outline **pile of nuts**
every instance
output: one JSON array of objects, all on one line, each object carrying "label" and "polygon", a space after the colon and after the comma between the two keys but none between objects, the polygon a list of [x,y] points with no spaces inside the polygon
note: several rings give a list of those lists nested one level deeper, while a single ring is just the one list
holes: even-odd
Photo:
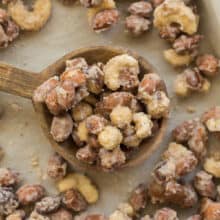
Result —
[{"label": "pile of nuts", "polygon": [[166,88],[164,83],[156,73],[147,73],[142,77],[140,71],[139,63],[135,58],[127,54],[122,54],[112,58],[105,64],[99,62],[91,65],[88,65],[85,59],[81,57],[66,61],[66,69],[59,77],[55,76],[49,79],[37,88],[34,93],[33,98],[34,102],[45,103],[51,114],[54,115],[51,126],[51,134],[54,140],[58,142],[63,142],[72,136],[74,143],[78,148],[76,155],[77,159],[87,164],[100,166],[103,170],[113,170],[124,165],[131,155],[131,152],[136,151],[144,140],[148,139],[155,135],[160,128],[161,120],[168,116],[170,101],[166,93]]}]

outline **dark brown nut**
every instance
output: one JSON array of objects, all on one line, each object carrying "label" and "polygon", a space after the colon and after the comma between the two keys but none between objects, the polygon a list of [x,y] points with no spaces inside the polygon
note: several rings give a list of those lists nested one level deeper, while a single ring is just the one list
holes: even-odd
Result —
[{"label": "dark brown nut", "polygon": [[155,214],[154,215],[154,220],[178,220],[177,213],[175,210],[168,208],[163,208],[158,210],[157,210]]},{"label": "dark brown nut", "polygon": [[194,215],[188,218],[186,219],[189,220],[202,220],[202,217],[199,215]]},{"label": "dark brown nut", "polygon": [[76,220],[108,220],[104,215],[98,214],[83,214],[78,216],[77,216],[73,219]]},{"label": "dark brown nut", "polygon": [[19,175],[20,174],[8,168],[0,168],[0,185],[1,187],[5,187],[14,186],[20,182]]},{"label": "dark brown nut", "polygon": [[99,156],[101,161],[101,165],[103,169],[109,170],[113,170],[114,169],[122,166],[126,161],[126,157],[124,152],[118,147],[113,150],[114,151],[109,151],[105,149],[100,149]]},{"label": "dark brown nut", "polygon": [[190,52],[190,53],[199,48],[199,43],[203,37],[201,36],[203,35],[196,35],[192,36],[182,35],[174,41],[173,45],[173,49],[175,49],[176,53],[181,54],[185,53],[186,52]]},{"label": "dark brown nut", "polygon": [[[125,23],[126,30],[127,30],[132,34],[135,36],[139,36],[146,32],[150,29],[151,22],[150,20],[137,15],[131,15],[127,17]],[[137,77],[138,76],[134,75],[133,76],[134,79],[131,81],[138,82]]]},{"label": "dark brown nut", "polygon": [[59,155],[56,153],[50,157],[48,162],[47,173],[49,177],[55,180],[59,180],[63,178],[66,175],[67,165],[66,161]]},{"label": "dark brown nut", "polygon": [[198,57],[196,61],[197,66],[202,73],[207,76],[212,77],[217,75],[219,70],[220,64],[220,63],[219,59],[214,56],[209,54],[205,54]]},{"label": "dark brown nut", "polygon": [[116,9],[105,9],[107,10],[103,10],[97,13],[93,19],[92,23],[92,27],[94,31],[99,32],[101,32],[107,30],[111,27],[118,22],[119,18],[119,11]]},{"label": "dark brown nut", "polygon": [[103,130],[107,123],[107,121],[104,117],[97,115],[93,115],[89,117],[86,120],[86,126],[88,130],[89,133],[93,134],[97,134],[101,132]]},{"label": "dark brown nut", "polygon": [[163,3],[165,0],[151,0],[152,3],[154,7],[156,7]]},{"label": "dark brown nut", "polygon": [[178,37],[180,34],[181,33],[180,26],[176,24],[172,24],[172,25],[165,26],[161,28],[159,35],[161,38],[169,42],[174,42],[177,37],[178,39]]},{"label": "dark brown nut", "polygon": [[74,189],[70,189],[72,190],[69,190],[64,193],[62,201],[63,203],[66,207],[67,208],[76,212],[84,211],[87,207],[87,203],[83,197],[79,192]]},{"label": "dark brown nut", "polygon": [[65,71],[73,70],[76,69],[80,69],[84,71],[86,71],[88,69],[88,65],[85,59],[81,57],[77,58],[76,58],[69,60],[66,61],[66,67]]},{"label": "dark brown nut", "polygon": [[71,111],[72,117],[74,120],[74,121],[78,122],[83,120],[90,116],[91,114],[92,116],[93,111],[92,106],[85,102],[81,102],[79,103],[75,106],[73,107]]},{"label": "dark brown nut", "polygon": [[87,97],[89,96],[89,94],[88,90],[86,86],[82,86],[76,89],[76,94],[75,98],[74,105],[77,105],[79,103]]},{"label": "dark brown nut", "polygon": [[93,148],[97,148],[96,149],[101,147],[100,143],[98,141],[98,137],[95,135],[90,135],[89,134],[88,139],[87,141],[89,146]]},{"label": "dark brown nut", "polygon": [[140,210],[145,208],[146,207],[147,199],[147,189],[145,185],[143,184],[141,184],[135,188],[131,194],[129,201],[129,202],[133,208],[135,212],[139,212]]},{"label": "dark brown nut", "polygon": [[24,220],[25,216],[25,214],[24,210],[17,210],[15,211],[11,214],[6,217],[6,220]]},{"label": "dark brown nut", "polygon": [[49,197],[45,197],[40,201],[36,203],[35,208],[38,213],[43,214],[48,214],[56,211],[60,207],[61,201],[60,197],[56,196],[51,196]]},{"label": "dark brown nut", "polygon": [[35,210],[33,211],[32,211],[28,219],[29,220],[50,220],[50,218],[35,211]]},{"label": "dark brown nut", "polygon": [[36,102],[40,102],[40,103],[44,102],[48,93],[52,90],[59,85],[59,78],[56,76],[50,78],[49,79],[40,85],[34,92],[33,97],[33,101]]},{"label": "dark brown nut", "polygon": [[71,117],[67,112],[66,114],[59,116],[54,116],[53,120],[52,121],[51,130],[50,132],[54,140],[58,142],[62,142],[66,140],[70,135],[72,132],[73,126],[73,122]]},{"label": "dark brown nut", "polygon": [[84,147],[79,149],[76,153],[76,157],[78,160],[88,164],[92,164],[95,163],[95,162],[97,158],[97,153],[88,145],[87,145]]},{"label": "dark brown nut", "polygon": [[143,17],[147,17],[151,16],[151,14],[153,10],[152,4],[150,2],[142,1],[137,1],[139,2],[135,2],[130,5],[128,9],[129,10],[127,11],[133,15],[137,15]]},{"label": "dark brown nut", "polygon": [[87,85],[88,91],[95,94],[99,94],[103,91],[104,81],[104,74],[102,70],[98,65],[94,64],[95,65],[90,66],[87,71]]},{"label": "dark brown nut", "polygon": [[71,212],[68,211],[62,208],[60,209],[56,212],[50,215],[50,220],[73,220],[73,216],[72,216]]},{"label": "dark brown nut", "polygon": [[89,8],[97,6],[102,3],[102,0],[80,0],[80,2],[84,7]]},{"label": "dark brown nut", "polygon": [[18,207],[19,206],[19,202],[17,200],[15,195],[12,191],[12,189],[4,187],[0,187],[0,216],[3,215],[9,215],[13,213]]},{"label": "dark brown nut", "polygon": [[213,181],[213,176],[204,171],[199,171],[196,175],[194,179],[194,186],[198,193],[203,197],[207,197],[213,199],[216,197],[216,187]]},{"label": "dark brown nut", "polygon": [[17,38],[19,34],[19,28],[11,19],[8,14],[6,10],[2,9],[0,9],[0,47],[2,48],[6,48],[10,42],[11,42]]},{"label": "dark brown nut", "polygon": [[220,204],[219,202],[215,202],[209,199],[205,198],[206,199],[203,199],[201,207],[201,211],[202,219],[205,220],[219,220],[220,218]]},{"label": "dark brown nut", "polygon": [[21,187],[17,190],[16,194],[20,203],[20,204],[25,205],[29,205],[34,203],[42,198],[45,194],[45,190],[43,186],[41,185],[34,184],[32,185],[28,185],[28,184]]}]

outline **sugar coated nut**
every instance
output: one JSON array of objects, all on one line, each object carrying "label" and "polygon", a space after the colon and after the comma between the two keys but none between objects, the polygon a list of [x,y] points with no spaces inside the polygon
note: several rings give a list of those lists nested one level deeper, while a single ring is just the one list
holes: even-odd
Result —
[{"label": "sugar coated nut", "polygon": [[100,115],[93,115],[89,116],[86,120],[86,128],[87,128],[89,133],[92,134],[98,134],[103,130],[105,126],[108,122],[105,118]]},{"label": "sugar coated nut", "polygon": [[19,173],[16,172],[8,168],[0,168],[0,186],[3,187],[7,187],[14,186],[20,182]]},{"label": "sugar coated nut", "polygon": [[110,89],[114,91],[120,88],[120,79],[119,81],[120,71],[122,71],[124,69],[126,69],[132,74],[138,75],[140,70],[139,69],[139,65],[137,60],[131,56],[127,54],[123,54],[114,57],[108,61],[104,67],[104,81],[107,87]]},{"label": "sugar coated nut", "polygon": [[99,133],[98,138],[99,143],[106,149],[109,150],[111,150],[115,148],[121,144],[123,138],[121,133],[119,129],[115,127],[111,126],[106,126],[103,130],[103,131]]},{"label": "sugar coated nut", "polygon": [[88,130],[86,126],[86,123],[87,122],[83,121],[79,123],[77,130],[77,134],[81,142],[82,141],[87,141],[88,139]]},{"label": "sugar coated nut", "polygon": [[215,158],[210,158],[212,157],[208,158],[205,161],[203,166],[204,166],[205,171],[206,171],[214,176],[218,178],[220,178],[220,161]]},{"label": "sugar coated nut", "polygon": [[51,14],[51,9],[52,7],[51,0],[36,0],[34,5],[33,6],[33,10],[29,11],[25,5],[24,4],[22,0],[12,1],[8,6],[8,9],[9,13],[13,19],[19,26],[22,30],[33,31],[37,31],[39,30],[45,25],[49,18]]},{"label": "sugar coated nut", "polygon": [[120,210],[116,210],[116,211],[112,213],[109,217],[109,220],[133,220],[131,218],[121,211]]},{"label": "sugar coated nut", "polygon": [[73,69],[79,69],[85,71],[88,69],[88,65],[85,59],[86,58],[80,57],[76,57],[78,58],[74,58],[72,59],[66,60],[66,67],[65,71],[67,71]]},{"label": "sugar coated nut", "polygon": [[130,217],[134,216],[135,214],[133,207],[132,208],[131,204],[127,203],[121,203],[120,205],[119,203],[118,210],[119,210],[124,213],[128,215]]},{"label": "sugar coated nut", "polygon": [[152,14],[151,13],[153,10],[152,4],[149,2],[142,1],[138,1],[133,3],[129,6],[128,11],[128,12],[134,15],[137,15],[143,17],[148,17]]},{"label": "sugar coated nut", "polygon": [[154,26],[160,30],[162,28],[173,23],[178,23],[180,26],[181,31],[191,35],[197,32],[198,28],[199,19],[198,15],[194,14],[191,8],[185,5],[183,1],[181,0],[165,0],[162,4],[157,7],[154,12]]},{"label": "sugar coated nut", "polygon": [[125,126],[130,124],[132,120],[132,113],[131,109],[125,106],[121,106],[119,105],[115,107],[112,111],[110,115],[111,123],[112,121],[113,125],[118,126],[116,127],[121,128],[125,127]]},{"label": "sugar coated nut", "polygon": [[28,219],[31,220],[50,220],[50,218],[37,212],[35,209],[34,211],[32,211]]},{"label": "sugar coated nut", "polygon": [[155,214],[154,215],[154,219],[156,220],[165,219],[169,220],[167,219],[172,220],[178,220],[177,213],[175,210],[168,208],[164,208],[157,210]]},{"label": "sugar coated nut", "polygon": [[65,220],[73,220],[73,216],[72,216],[71,212],[63,208],[60,208],[59,210],[54,213],[53,212],[50,216],[50,220],[62,220],[60,219]]},{"label": "sugar coated nut", "polygon": [[74,120],[74,121],[78,122],[76,121],[81,121],[83,120],[92,114],[93,111],[91,106],[87,103],[83,102],[80,102],[79,104],[72,108],[72,116]]},{"label": "sugar coated nut", "polygon": [[201,210],[201,214],[204,220],[216,220],[220,219],[220,211],[219,213],[220,208],[220,204],[219,202],[215,202],[207,198],[206,198],[202,200]]}]

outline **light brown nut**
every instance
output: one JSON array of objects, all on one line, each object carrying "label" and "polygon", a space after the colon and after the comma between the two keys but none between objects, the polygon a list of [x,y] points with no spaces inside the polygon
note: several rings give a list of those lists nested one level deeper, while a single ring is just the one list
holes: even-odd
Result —
[{"label": "light brown nut", "polygon": [[77,147],[83,147],[85,143],[83,142],[85,141],[81,141],[79,137],[76,129],[74,127],[72,134],[72,138],[74,142],[74,145],[75,143]]},{"label": "light brown nut", "polygon": [[76,105],[82,101],[82,100],[87,99],[85,98],[89,96],[89,93],[87,88],[84,84],[84,86],[80,86],[80,87],[76,89],[76,94],[74,102],[74,105]]},{"label": "light brown nut", "polygon": [[109,220],[133,220],[131,218],[124,213],[119,210],[117,210],[114,212],[109,216]]},{"label": "light brown nut", "polygon": [[28,219],[29,220],[50,220],[50,218],[35,211],[35,210],[33,211],[32,211]]},{"label": "light brown nut", "polygon": [[118,105],[118,106],[115,107],[112,111],[110,115],[110,117],[112,124],[118,127],[119,128],[123,128],[127,126],[131,123],[132,119],[132,112],[129,107],[123,106]]},{"label": "light brown nut", "polygon": [[97,158],[97,153],[88,145],[86,145],[86,146],[79,149],[76,153],[76,157],[78,160],[88,164],[92,164],[95,163],[95,162]]},{"label": "light brown nut", "polygon": [[203,197],[207,197],[213,199],[216,197],[216,187],[213,181],[213,176],[204,171],[199,171],[196,175],[194,179],[194,186],[198,193]]},{"label": "light brown nut", "polygon": [[32,184],[34,185],[30,185],[26,184],[28,185],[24,185],[17,190],[16,194],[20,203],[23,205],[29,205],[34,203],[42,198],[45,194],[45,190],[43,186],[42,185]]},{"label": "light brown nut", "polygon": [[220,219],[220,211],[219,213],[220,207],[220,203],[218,202],[214,202],[211,200],[207,198],[203,199],[201,207],[201,211],[202,219],[205,220],[216,220]]},{"label": "light brown nut", "polygon": [[71,113],[72,113],[72,117],[74,120],[74,121],[78,122],[83,120],[87,118],[88,116],[92,115],[93,111],[92,107],[87,103],[85,102],[80,102],[80,103],[73,107]]},{"label": "light brown nut", "polygon": [[51,130],[50,132],[54,140],[58,142],[62,142],[66,140],[70,135],[72,132],[73,126],[73,122],[71,117],[67,112],[66,114],[59,116],[54,116],[53,121],[52,119]]},{"label": "light brown nut", "polygon": [[59,78],[56,76],[49,78],[48,80],[43,83],[34,91],[33,96],[33,101],[36,102],[41,102],[41,103],[45,101],[47,94],[52,90],[59,85]]},{"label": "light brown nut", "polygon": [[45,197],[40,201],[35,204],[35,209],[38,213],[43,214],[47,214],[52,213],[56,211],[57,211],[61,204],[61,198],[58,196],[52,196],[48,197]]},{"label": "light brown nut", "polygon": [[143,184],[141,184],[139,185],[135,188],[131,194],[129,201],[129,202],[133,208],[135,212],[139,212],[140,210],[145,208],[146,207],[147,199],[147,189],[145,185]]},{"label": "light brown nut", "polygon": [[66,161],[59,155],[56,153],[54,154],[50,157],[48,162],[47,173],[49,177],[55,180],[57,180],[61,179],[66,175],[67,165]]},{"label": "light brown nut", "polygon": [[103,117],[99,115],[93,115],[89,116],[85,121],[86,125],[86,127],[89,133],[94,134],[98,134],[102,131],[103,131],[104,128],[107,123],[107,120]]},{"label": "light brown nut", "polygon": [[63,196],[62,202],[65,206],[67,208],[75,212],[77,212],[84,211],[87,207],[87,203],[80,193],[76,190],[75,189],[71,189],[67,191],[66,191]]},{"label": "light brown nut", "polygon": [[112,149],[119,147],[123,139],[123,137],[119,129],[115,127],[111,126],[107,126],[99,133],[98,138],[98,140],[100,144],[104,148],[108,150],[114,150]]},{"label": "light brown nut", "polygon": [[80,69],[84,71],[86,71],[88,69],[88,65],[85,59],[86,58],[80,57],[76,58],[75,58],[68,60],[66,60],[66,67],[65,71],[67,71],[75,69]]},{"label": "light brown nut", "polygon": [[25,216],[25,214],[24,210],[17,210],[13,212],[13,213],[6,217],[6,220],[24,220]]},{"label": "light brown nut", "polygon": [[142,139],[139,138],[139,136],[138,138],[136,134],[131,134],[133,135],[125,136],[123,139],[123,143],[126,147],[131,148],[136,148],[140,146]]},{"label": "light brown nut", "polygon": [[139,36],[146,32],[150,29],[151,22],[150,20],[137,15],[131,15],[127,17],[125,23],[126,30],[130,33],[135,36]]},{"label": "light brown nut", "polygon": [[70,211],[66,210],[62,208],[57,211],[58,212],[53,213],[49,216],[50,218],[50,220],[62,220],[60,219],[65,220],[73,220],[73,217]]},{"label": "light brown nut", "polygon": [[101,4],[102,0],[80,0],[80,2],[84,7],[89,8],[99,6],[97,5]]},{"label": "light brown nut", "polygon": [[206,171],[214,176],[218,178],[220,178],[220,162],[217,158],[211,157],[207,158],[206,159],[203,166],[205,171]]},{"label": "light brown nut", "polygon": [[109,151],[105,149],[100,149],[99,156],[101,161],[101,165],[103,169],[109,170],[113,170],[118,168],[125,164],[126,160],[126,156],[124,152],[118,147],[113,150],[114,151]]},{"label": "light brown nut", "polygon": [[176,211],[170,208],[163,208],[158,210],[157,210],[155,214],[154,215],[154,220],[178,220],[177,213]]},{"label": "light brown nut", "polygon": [[20,182],[19,173],[16,172],[8,168],[0,168],[0,186],[3,187],[7,187],[14,186]]},{"label": "light brown nut", "polygon": [[121,203],[120,205],[119,203],[118,210],[124,213],[130,217],[133,217],[135,215],[135,211],[133,207],[132,208],[131,204],[127,203]]},{"label": "light brown nut", "polygon": [[210,54],[206,54],[199,56],[196,61],[197,66],[201,72],[205,75],[209,77],[213,77],[217,75],[219,71],[220,64],[220,60],[214,56]]},{"label": "light brown nut", "polygon": [[84,142],[86,142],[88,139],[88,131],[85,120],[81,122],[80,122],[77,128],[77,130],[76,134],[79,139],[79,141]]},{"label": "light brown nut", "polygon": [[174,24],[167,25],[163,27],[161,27],[159,34],[160,37],[165,40],[172,43],[178,38],[181,33],[180,26],[178,24],[172,23]]},{"label": "light brown nut", "polygon": [[149,2],[144,1],[142,0],[143,1],[138,1],[131,4],[128,9],[128,12],[132,14],[133,15],[137,15],[143,17],[147,17],[151,16],[151,14],[153,10],[152,4]]}]

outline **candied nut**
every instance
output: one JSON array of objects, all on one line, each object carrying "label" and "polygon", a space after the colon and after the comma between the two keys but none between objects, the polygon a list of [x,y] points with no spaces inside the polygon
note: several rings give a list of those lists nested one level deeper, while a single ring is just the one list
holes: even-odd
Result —
[{"label": "candied nut", "polygon": [[133,208],[135,212],[139,212],[140,210],[145,208],[146,207],[147,197],[147,189],[145,185],[143,184],[141,184],[135,188],[131,194],[129,201],[129,202]]},{"label": "candied nut", "polygon": [[66,191],[63,196],[62,202],[65,206],[67,208],[76,212],[84,211],[87,207],[87,204],[85,200],[82,196],[77,190],[73,189]]},{"label": "candied nut", "polygon": [[216,187],[213,181],[213,179],[212,175],[209,174],[204,171],[199,171],[196,175],[194,181],[194,186],[198,193],[203,197],[208,197],[214,199],[216,195]]},{"label": "candied nut", "polygon": [[88,145],[87,145],[84,147],[79,149],[76,153],[76,158],[79,160],[88,164],[92,164],[96,161],[97,157],[97,153]]},{"label": "candied nut", "polygon": [[169,25],[173,23],[176,23],[180,25],[180,30],[185,33],[191,35],[197,32],[198,29],[199,19],[198,15],[194,14],[194,13],[191,8],[185,5],[183,1],[175,0],[166,0],[155,9],[154,14],[154,26],[160,30],[165,26]]},{"label": "candied nut", "polygon": [[177,54],[175,50],[173,49],[168,49],[168,50],[163,51],[164,57],[168,63],[169,62],[172,66],[177,67],[188,66],[194,59],[194,54],[190,53],[186,53],[182,55],[183,54]]},{"label": "candied nut", "polygon": [[141,1],[137,1],[139,2],[135,2],[130,5],[128,9],[128,12],[132,14],[133,15],[137,15],[143,17],[148,17],[152,14],[151,13],[153,10],[152,4],[149,2]]},{"label": "candied nut", "polygon": [[11,214],[6,217],[6,220],[23,220],[25,218],[25,214],[24,210],[17,210],[15,211]]},{"label": "candied nut", "polygon": [[170,101],[165,92],[161,91],[156,91],[151,97],[148,101],[146,101],[148,112],[148,113],[152,118],[157,119],[164,117],[168,117],[170,105]]},{"label": "candied nut", "polygon": [[19,183],[20,181],[19,177],[19,173],[16,172],[8,168],[0,168],[0,186],[2,187],[6,187],[13,186]]},{"label": "candied nut", "polygon": [[211,157],[209,159],[208,157],[205,161],[203,166],[204,166],[205,171],[206,171],[214,176],[218,178],[220,177],[220,161],[216,158],[212,157],[214,158]]},{"label": "candied nut", "polygon": [[192,36],[182,35],[174,41],[173,45],[173,49],[177,52],[175,53],[181,54],[187,52],[192,52],[196,49],[198,49],[200,40],[203,38],[202,36],[197,34]]},{"label": "candied nut", "polygon": [[69,60],[66,60],[66,67],[65,71],[67,71],[73,69],[80,69],[84,71],[86,71],[88,69],[88,65],[85,59],[86,58],[80,57],[72,59]]},{"label": "candied nut", "polygon": [[82,101],[83,100],[88,96],[89,96],[89,93],[87,88],[84,84],[84,86],[80,86],[80,87],[76,89],[76,94],[74,102],[74,106],[75,105]]},{"label": "candied nut", "polygon": [[131,148],[135,148],[140,146],[142,139],[141,139],[135,134],[131,135],[130,135],[123,138],[123,143],[126,147]]},{"label": "candied nut", "polygon": [[43,214],[48,214],[56,211],[60,207],[61,201],[60,197],[56,196],[51,196],[49,197],[45,197],[40,201],[36,203],[35,208],[38,213]]},{"label": "candied nut", "polygon": [[119,210],[117,210],[114,212],[109,216],[109,220],[133,220],[131,218],[124,213]]},{"label": "candied nut", "polygon": [[157,210],[155,214],[154,215],[154,220],[178,220],[177,213],[175,210],[168,208],[163,208],[158,210]]},{"label": "candied nut", "polygon": [[75,178],[74,174],[70,174],[68,175],[59,181],[58,180],[57,187],[59,191],[60,192],[64,192],[73,188],[75,188],[73,189],[77,188],[77,180]]},{"label": "candied nut", "polygon": [[65,210],[65,209],[62,208],[60,209],[56,212],[50,215],[50,220],[73,220],[73,217],[70,211]]},{"label": "candied nut", "polygon": [[216,220],[220,219],[220,211],[219,213],[220,207],[220,203],[218,202],[214,202],[211,200],[207,198],[203,199],[201,207],[201,211],[202,219],[205,220]]},{"label": "candied nut", "polygon": [[10,188],[2,187],[0,187],[0,215],[9,215],[13,213],[18,207],[19,206],[19,202],[18,202],[16,197]]},{"label": "candied nut", "polygon": [[186,219],[189,220],[202,220],[202,217],[199,215],[194,215],[188,218]]},{"label": "candied nut", "polygon": [[88,91],[95,94],[99,94],[103,91],[104,83],[104,75],[103,71],[99,65],[93,64],[95,65],[90,66],[87,71],[87,85]]},{"label": "candied nut", "polygon": [[86,122],[86,127],[89,133],[94,134],[98,134],[102,131],[103,131],[104,128],[107,123],[107,120],[103,117],[99,115],[92,115],[86,119],[85,124]]},{"label": "candied nut", "polygon": [[135,212],[134,214],[134,210],[132,206],[130,205],[132,204],[126,203],[121,203],[120,205],[119,203],[118,210],[126,214],[131,217],[134,216]]},{"label": "candied nut", "polygon": [[[114,57],[109,60],[104,67],[104,81],[107,87],[112,90],[114,91],[118,89],[122,86],[122,82],[120,80],[120,75],[127,73],[129,73],[129,75],[138,75],[140,71],[139,69],[139,65],[137,60],[131,56],[127,54],[123,54]],[[129,79],[128,82],[129,84]]]},{"label": "candied nut", "polygon": [[54,116],[52,122],[51,126],[51,130],[50,132],[54,140],[58,142],[62,142],[66,140],[70,135],[72,132],[73,126],[73,122],[71,117],[67,112],[66,114],[59,116]]},{"label": "candied nut", "polygon": [[20,203],[23,205],[29,205],[34,203],[39,200],[44,196],[45,192],[44,186],[35,184],[31,185],[25,184],[27,185],[24,185],[17,190],[16,194]]},{"label": "candied nut", "polygon": [[33,94],[33,101],[36,102],[40,102],[40,103],[44,102],[48,93],[52,90],[59,85],[59,78],[56,76],[49,78],[48,80],[43,83],[36,89],[35,90]]},{"label": "candied nut", "polygon": [[[139,36],[146,32],[150,29],[151,22],[150,20],[137,15],[131,15],[127,17],[125,23],[126,30],[127,30],[132,34],[135,36]],[[133,76],[135,76],[134,74]]]},{"label": "candied nut", "polygon": [[179,74],[181,75],[178,75],[174,82],[174,90],[176,94],[177,95],[181,97],[185,97],[189,96],[191,92],[189,88],[188,89],[188,84],[186,80],[186,76],[183,74]]},{"label": "candied nut", "polygon": [[142,139],[145,138],[146,138],[152,135],[152,132],[153,124],[151,120],[151,117],[143,112],[138,112],[140,113],[135,113],[133,116],[133,120],[135,124],[136,133],[137,137]]},{"label": "candied nut", "polygon": [[118,126],[116,127],[121,128],[125,127],[131,123],[132,119],[132,111],[130,110],[131,109],[125,106],[121,106],[119,105],[115,107],[112,111],[110,115],[111,123],[112,121],[113,125]]},{"label": "candied nut", "polygon": [[74,220],[108,220],[104,215],[98,214],[88,214],[84,213],[86,214],[82,214],[80,215],[75,217]]},{"label": "candied nut", "polygon": [[54,154],[50,157],[48,162],[47,173],[49,177],[55,180],[57,180],[61,179],[66,175],[67,165],[66,161],[59,155],[56,153]]},{"label": "candied nut", "polygon": [[121,167],[126,161],[126,156],[124,152],[118,147],[113,150],[114,151],[109,151],[105,149],[100,149],[99,155],[101,162],[102,169],[103,168],[107,170],[112,170],[116,168]]},{"label": "candied nut", "polygon": [[164,39],[169,42],[174,42],[175,40],[176,39],[177,39],[181,32],[180,27],[178,24],[172,23],[174,24],[167,25],[163,27],[161,27],[159,34],[159,36],[163,39]]},{"label": "candied nut", "polygon": [[202,73],[207,76],[210,77],[216,76],[218,73],[220,65],[220,61],[214,56],[209,54],[205,54],[198,57],[196,61],[197,66]]},{"label": "candied nut", "polygon": [[112,150],[120,145],[122,141],[123,137],[119,129],[115,127],[111,126],[107,126],[105,127],[104,127],[103,131],[100,132],[98,136],[98,140],[99,142],[102,146],[103,147],[108,150]]},{"label": "candied nut", "polygon": [[92,111],[92,107],[89,104],[84,102],[80,102],[80,103],[73,107],[72,110],[72,116],[74,120],[74,121],[79,122],[77,121],[81,121],[85,119],[89,116],[92,115],[93,109]]},{"label": "candied nut", "polygon": [[80,122],[77,128],[77,132],[76,133],[80,141],[87,141],[88,139],[88,131],[85,120],[81,122]]},{"label": "candied nut", "polygon": [[35,210],[33,211],[32,211],[28,219],[29,220],[50,220],[50,218],[35,211]]}]

